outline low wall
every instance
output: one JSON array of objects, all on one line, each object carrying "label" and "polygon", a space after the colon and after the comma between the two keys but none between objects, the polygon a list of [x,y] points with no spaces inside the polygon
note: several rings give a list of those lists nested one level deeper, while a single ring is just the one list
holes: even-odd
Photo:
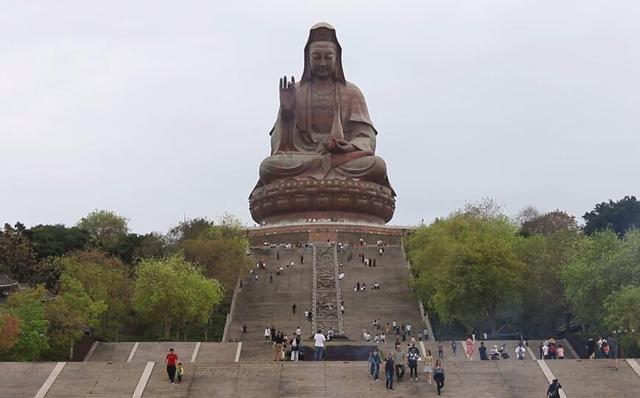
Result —
[{"label": "low wall", "polygon": [[362,238],[369,245],[375,245],[378,240],[395,245],[399,244],[403,237],[410,233],[414,227],[337,223],[309,223],[307,224],[283,225],[264,226],[247,229],[247,236],[252,247],[261,246],[265,243],[273,244],[288,243],[296,244],[296,243],[336,241],[347,242],[355,244]]}]

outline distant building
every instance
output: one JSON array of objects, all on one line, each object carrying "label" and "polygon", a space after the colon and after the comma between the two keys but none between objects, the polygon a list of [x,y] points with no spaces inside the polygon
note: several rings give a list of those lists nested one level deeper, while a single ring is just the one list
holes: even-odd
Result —
[{"label": "distant building", "polygon": [[0,302],[5,301],[10,293],[14,290],[18,288],[18,282],[5,274],[0,274]]}]

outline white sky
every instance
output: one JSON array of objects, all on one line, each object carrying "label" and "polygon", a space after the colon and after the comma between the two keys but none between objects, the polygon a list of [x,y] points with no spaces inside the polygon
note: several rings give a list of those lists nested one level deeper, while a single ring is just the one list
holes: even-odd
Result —
[{"label": "white sky", "polygon": [[335,26],[342,45],[346,78],[361,87],[378,132],[378,154],[387,161],[390,179],[398,194],[396,215],[390,224],[413,224],[446,215],[469,201],[491,196],[503,204],[510,215],[531,204],[543,211],[563,209],[579,217],[600,201],[640,194],[640,1],[482,1],[208,1],[1,1],[0,7],[0,222],[73,224],[93,209],[110,209],[128,218],[135,232],[164,231],[184,217],[216,217],[227,211],[250,223],[247,198],[256,181],[259,162],[269,153],[269,133],[278,108],[277,83],[280,75],[302,74],[303,48],[311,25],[324,20]]}]

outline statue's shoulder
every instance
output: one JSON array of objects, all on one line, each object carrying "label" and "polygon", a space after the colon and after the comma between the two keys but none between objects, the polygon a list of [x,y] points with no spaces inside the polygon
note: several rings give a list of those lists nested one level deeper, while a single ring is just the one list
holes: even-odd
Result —
[{"label": "statue's shoulder", "polygon": [[342,95],[354,101],[366,103],[364,96],[362,92],[358,86],[353,83],[347,81],[341,88]]},{"label": "statue's shoulder", "polygon": [[344,86],[344,89],[346,93],[353,95],[363,96],[362,92],[361,91],[357,85],[351,82],[347,81],[346,82]]}]

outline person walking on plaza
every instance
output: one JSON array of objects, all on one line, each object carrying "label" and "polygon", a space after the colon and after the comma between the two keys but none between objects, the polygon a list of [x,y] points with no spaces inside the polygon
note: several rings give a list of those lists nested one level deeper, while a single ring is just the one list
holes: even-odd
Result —
[{"label": "person walking on plaza", "polygon": [[274,340],[274,362],[279,361],[281,361],[283,357],[283,352],[284,348],[283,343],[283,337],[279,331]]},{"label": "person walking on plaza", "polygon": [[525,359],[525,355],[526,349],[523,345],[521,341],[516,348],[515,350],[516,358],[519,360],[523,360]]},{"label": "person walking on plaza", "polygon": [[608,365],[609,369],[617,371],[618,369],[618,365],[617,361],[618,355],[618,343],[616,339],[612,336],[610,335],[607,339],[607,340],[609,347],[609,363]]},{"label": "person walking on plaza", "polygon": [[396,348],[393,359],[394,359],[396,374],[398,382],[399,381],[401,381],[405,373],[405,355],[403,351],[402,350],[400,345],[399,344]]},{"label": "person walking on plaza", "polygon": [[484,342],[482,342],[480,343],[479,352],[480,360],[487,360],[489,359],[487,355],[487,349],[484,344]]},{"label": "person walking on plaza", "polygon": [[562,387],[558,381],[558,379],[553,379],[551,384],[549,386],[547,392],[547,398],[560,398],[560,394],[559,391]]},{"label": "person walking on plaza", "polygon": [[265,326],[264,336],[265,338],[265,342],[270,342],[271,340],[271,331],[269,327],[267,326]]},{"label": "person walking on plaza", "polygon": [[379,371],[381,359],[380,356],[378,349],[375,347],[373,347],[370,353],[368,361],[369,362],[370,372],[370,377],[377,381],[379,378]]},{"label": "person walking on plaza", "polygon": [[395,368],[394,363],[393,356],[389,353],[386,360],[385,365],[386,387],[388,389],[393,390],[393,386],[394,366]]},{"label": "person walking on plaza", "polygon": [[457,346],[457,342],[454,340],[452,340],[451,343],[451,347],[453,356],[456,357]]},{"label": "person walking on plaza", "polygon": [[427,349],[426,351],[424,367],[424,372],[426,380],[428,384],[432,384],[433,364],[433,357],[430,349]]},{"label": "person walking on plaza", "polygon": [[296,311],[297,307],[295,303],[293,303],[292,308],[292,312],[294,316],[296,313]]},{"label": "person walking on plaza", "polygon": [[165,360],[169,381],[170,383],[174,383],[176,371],[176,366],[178,362],[178,357],[175,353],[173,348],[170,348],[168,353],[166,355]]},{"label": "person walking on plaza", "polygon": [[177,378],[177,382],[181,384],[182,380],[184,373],[184,368],[182,364],[183,363],[178,363],[177,366],[176,372]]},{"label": "person walking on plaza", "polygon": [[437,391],[438,395],[441,395],[441,391],[444,386],[445,376],[444,372],[444,368],[440,359],[437,359],[435,365],[433,378],[436,383]]},{"label": "person walking on plaza", "polygon": [[439,359],[443,359],[443,345],[442,341],[438,341],[438,346],[437,344],[438,350],[438,357]]},{"label": "person walking on plaza", "polygon": [[415,344],[412,344],[407,353],[408,366],[410,370],[410,378],[417,382],[418,378],[417,371],[418,361],[420,357],[420,352],[415,346]]},{"label": "person walking on plaza", "polygon": [[466,338],[466,354],[469,360],[472,360],[474,348],[474,341],[471,336],[468,336],[467,340]]},{"label": "person walking on plaza", "polygon": [[291,341],[291,361],[299,362],[299,353],[300,339],[300,335],[296,333],[292,338]]},{"label": "person walking on plaza", "polygon": [[590,338],[586,344],[587,351],[587,355],[588,359],[594,359],[595,355],[595,350],[596,344],[593,338]]},{"label": "person walking on plaza", "polygon": [[322,334],[321,329],[318,329],[316,334],[314,336],[314,349],[315,347],[314,360],[317,361],[321,361],[323,356],[324,346],[324,344],[326,340],[325,336]]}]

